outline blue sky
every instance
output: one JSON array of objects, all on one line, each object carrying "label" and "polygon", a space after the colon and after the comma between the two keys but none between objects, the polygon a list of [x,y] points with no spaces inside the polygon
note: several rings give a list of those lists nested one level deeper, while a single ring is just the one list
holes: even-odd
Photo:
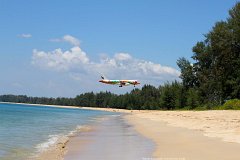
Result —
[{"label": "blue sky", "polygon": [[224,0],[220,1],[216,0],[204,0],[200,1],[196,0],[173,0],[167,1],[153,0],[149,1],[143,0],[135,0],[129,1],[125,0],[117,1],[104,0],[100,1],[86,0],[87,1],[75,0],[62,1],[58,0],[24,1],[0,0],[0,28],[1,32],[0,41],[0,94],[25,94],[33,96],[63,96],[72,97],[77,94],[89,91],[95,92],[108,90],[117,93],[123,93],[132,89],[131,87],[120,89],[116,86],[105,86],[97,82],[101,73],[105,74],[110,78],[116,79],[120,78],[133,79],[139,79],[143,84],[148,83],[157,86],[164,83],[178,78],[179,72],[175,61],[180,57],[190,58],[192,54],[191,50],[194,44],[204,38],[203,35],[209,31],[216,21],[225,20],[228,15],[228,11],[236,2],[236,0]]}]

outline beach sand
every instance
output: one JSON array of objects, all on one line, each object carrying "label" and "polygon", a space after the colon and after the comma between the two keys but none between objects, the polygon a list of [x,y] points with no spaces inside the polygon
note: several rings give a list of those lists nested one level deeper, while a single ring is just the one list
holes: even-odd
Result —
[{"label": "beach sand", "polygon": [[143,136],[136,131],[133,126],[128,124],[124,118],[120,115],[114,115],[108,116],[100,120],[93,126],[94,130],[87,132],[81,132],[76,136],[70,139],[67,145],[67,152],[64,158],[66,160],[140,160],[144,157],[148,157],[152,154],[154,147],[154,143],[149,139]]},{"label": "beach sand", "polygon": [[63,158],[67,150],[66,149],[66,144],[68,143],[69,139],[68,137],[63,137],[59,139],[56,144],[50,147],[46,150],[33,157],[30,157],[29,160],[62,160],[65,158]]},{"label": "beach sand", "polygon": [[[145,157],[145,159],[151,158],[155,158],[163,160],[203,160],[211,160],[215,159],[224,160],[240,160],[240,111],[223,110],[221,111],[216,110],[204,111],[149,111],[129,110],[97,108],[98,110],[127,113],[124,117],[128,122],[129,124],[133,125],[138,132],[155,142],[156,146],[154,151],[150,157]],[[96,108],[90,108],[86,107],[86,109],[96,109]]]},{"label": "beach sand", "polygon": [[240,134],[240,111],[133,111],[125,117],[129,122],[135,126],[136,130],[143,134],[143,135],[152,139],[156,144],[156,148],[152,156],[153,157],[163,159],[186,160],[211,160],[215,159],[224,160],[240,160],[240,140],[239,142]]}]

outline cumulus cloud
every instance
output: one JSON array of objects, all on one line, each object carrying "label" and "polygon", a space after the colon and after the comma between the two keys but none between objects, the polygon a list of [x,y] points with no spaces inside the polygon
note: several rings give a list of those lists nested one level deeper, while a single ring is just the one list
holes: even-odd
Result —
[{"label": "cumulus cloud", "polygon": [[69,35],[65,35],[63,38],[64,41],[68,42],[73,45],[78,46],[80,45],[80,41],[78,39],[74,37]]},{"label": "cumulus cloud", "polygon": [[138,59],[131,56],[130,54],[126,53],[116,53],[113,58],[109,57],[105,57],[100,60],[100,63],[96,63],[94,64],[94,68],[98,68],[99,71],[106,74],[110,77],[117,78],[117,79],[122,78],[126,79],[127,78],[131,78],[145,81],[146,83],[151,81],[151,83],[153,83],[157,85],[162,82],[175,80],[179,78],[180,73],[179,71],[171,67],[165,66],[149,61]]},{"label": "cumulus cloud", "polygon": [[70,35],[65,35],[61,38],[50,39],[50,41],[55,42],[67,42],[74,46],[80,46],[80,41],[76,38]]},{"label": "cumulus cloud", "polygon": [[117,60],[122,61],[130,60],[132,58],[131,55],[130,55],[127,53],[119,53],[115,54],[114,58]]},{"label": "cumulus cloud", "polygon": [[[144,83],[148,83],[158,85],[161,83],[178,79],[180,72],[174,68],[149,61],[144,60],[133,57],[128,53],[117,53],[112,57],[105,54],[100,57],[99,61],[95,62],[90,60],[86,53],[78,46],[75,46],[65,52],[61,49],[57,49],[48,52],[44,51],[40,51],[36,49],[33,50],[32,60],[32,64],[41,68],[52,70],[65,72],[70,75],[70,78],[74,79],[79,81],[85,79],[95,79],[92,77],[98,77],[102,74],[107,75],[107,77],[115,79],[137,79]],[[71,36],[64,36],[65,41],[67,41],[72,44],[79,44],[77,39]]]},{"label": "cumulus cloud", "polygon": [[49,52],[41,51],[39,51],[36,49],[33,50],[32,60],[32,64],[33,64],[42,68],[44,68],[62,71],[68,71],[77,67],[78,66],[80,66],[85,65],[89,63],[89,59],[86,54],[86,53],[82,51],[80,47],[76,46],[67,51],[61,51],[63,50],[59,48]]},{"label": "cumulus cloud", "polygon": [[20,36],[18,37],[25,38],[31,38],[33,36],[30,34],[21,34],[17,36]]}]

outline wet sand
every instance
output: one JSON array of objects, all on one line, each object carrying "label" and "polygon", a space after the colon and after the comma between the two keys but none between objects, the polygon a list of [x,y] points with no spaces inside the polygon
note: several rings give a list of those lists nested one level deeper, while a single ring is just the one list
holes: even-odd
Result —
[{"label": "wet sand", "polygon": [[156,145],[155,151],[153,153],[149,158],[156,158],[164,160],[166,159],[177,160],[211,160],[215,159],[222,160],[240,160],[240,111],[232,110],[220,110],[198,111],[151,111],[141,110],[143,111],[135,110],[131,111],[127,110],[111,109],[99,109],[102,110],[129,113],[129,114],[125,116],[129,123],[133,125],[138,132],[154,141]]},{"label": "wet sand", "polygon": [[67,145],[67,152],[64,158],[66,160],[99,160],[140,160],[146,157],[150,157],[153,151],[154,147],[154,143],[149,139],[141,135],[135,131],[133,126],[128,124],[125,119],[121,116],[108,116],[108,117],[98,122],[92,131],[88,132],[81,133],[77,136],[70,139]]},{"label": "wet sand", "polygon": [[63,137],[59,139],[55,145],[48,148],[48,150],[42,152],[29,158],[29,160],[49,160],[47,159],[52,160],[63,160],[64,155],[66,152],[66,147],[65,149],[67,142],[68,144],[69,138],[67,137]]}]

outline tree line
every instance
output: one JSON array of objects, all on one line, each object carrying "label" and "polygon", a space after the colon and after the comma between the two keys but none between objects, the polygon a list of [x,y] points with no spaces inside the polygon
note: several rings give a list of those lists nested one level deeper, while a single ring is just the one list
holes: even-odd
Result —
[{"label": "tree line", "polygon": [[187,106],[190,108],[194,108],[199,105],[198,98],[194,91],[192,90],[185,91],[182,83],[176,81],[174,82],[165,84],[158,87],[155,87],[151,85],[145,85],[140,89],[134,89],[130,92],[125,94],[118,95],[107,91],[106,92],[92,93],[94,92],[85,93],[78,95],[74,98],[65,98],[61,97],[57,98],[37,97],[29,97],[25,95],[4,95],[0,96],[0,101],[5,102],[27,103],[34,104],[64,105],[73,106],[99,107],[107,107],[123,109],[142,109],[140,110],[149,109],[154,110],[159,109],[168,110],[177,109],[181,109]]},{"label": "tree line", "polygon": [[217,22],[208,33],[204,35],[204,40],[196,43],[192,50],[193,51],[192,60],[190,61],[183,57],[176,60],[181,72],[180,78],[183,80],[180,82],[176,81],[166,83],[157,87],[150,85],[145,85],[140,89],[134,89],[129,93],[118,95],[107,91],[105,92],[95,93],[91,92],[78,95],[74,98],[57,98],[35,97],[29,97],[22,95],[18,96],[12,95],[4,95],[0,96],[0,101],[39,104],[66,105],[80,106],[101,107],[107,107],[127,109],[161,109],[165,110],[182,109],[212,109],[217,106],[219,106],[231,99],[235,99],[232,103],[227,103],[228,108],[232,109],[230,104],[235,104],[236,108],[240,107],[240,103],[236,99],[240,99],[240,1],[229,11],[229,17],[224,21]]}]

